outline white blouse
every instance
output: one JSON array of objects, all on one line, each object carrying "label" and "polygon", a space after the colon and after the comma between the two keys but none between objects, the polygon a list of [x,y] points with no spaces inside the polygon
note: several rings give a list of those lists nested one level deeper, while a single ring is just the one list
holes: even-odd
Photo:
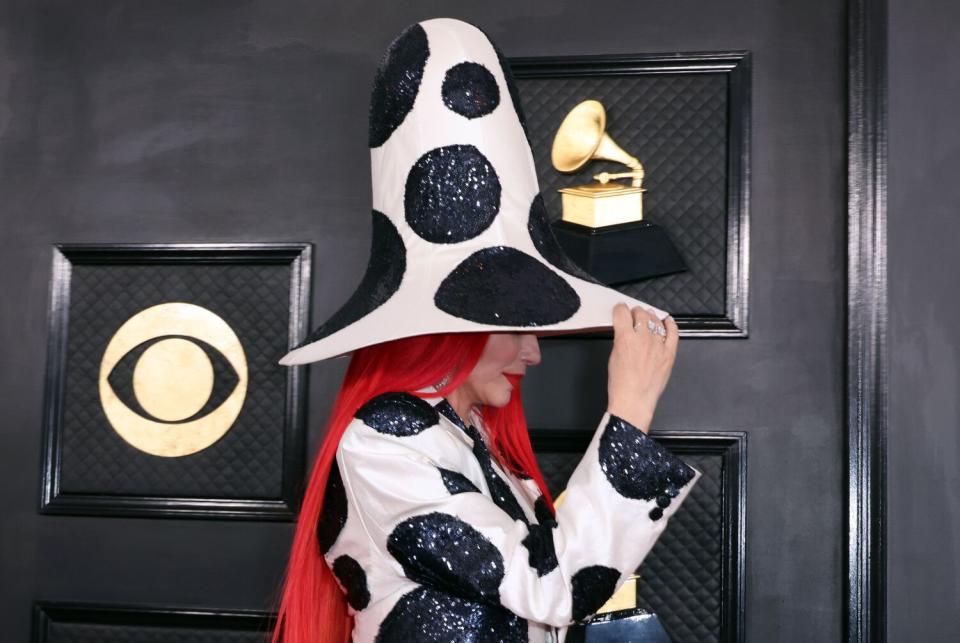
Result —
[{"label": "white blouse", "polygon": [[464,424],[444,398],[421,399],[410,394],[392,393],[375,398],[360,408],[342,437],[331,472],[317,534],[321,550],[345,592],[354,619],[353,642],[488,641],[545,643],[564,639],[567,626],[594,614],[640,564],[701,475],[623,419],[605,413],[589,446],[569,481],[565,497],[554,520],[534,480],[518,478],[501,467],[490,453],[479,430]]}]

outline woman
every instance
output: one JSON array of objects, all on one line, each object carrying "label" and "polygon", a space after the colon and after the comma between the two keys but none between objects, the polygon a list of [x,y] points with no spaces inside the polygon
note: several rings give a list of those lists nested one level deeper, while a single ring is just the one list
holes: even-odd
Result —
[{"label": "woman", "polygon": [[[274,638],[289,643],[360,641],[551,641],[564,635],[566,626],[593,614],[639,564],[700,475],[645,436],[671,370],[678,340],[676,325],[665,313],[634,299],[632,310],[620,302],[628,298],[593,281],[566,259],[552,235],[539,193],[516,90],[501,55],[481,31],[461,21],[437,19],[411,26],[392,43],[377,72],[370,113],[373,190],[373,248],[365,277],[347,304],[282,361],[286,364],[304,363],[353,352],[301,510]],[[556,511],[532,452],[517,388],[527,368],[541,361],[536,335],[612,327],[615,335],[608,370],[608,408]]]}]

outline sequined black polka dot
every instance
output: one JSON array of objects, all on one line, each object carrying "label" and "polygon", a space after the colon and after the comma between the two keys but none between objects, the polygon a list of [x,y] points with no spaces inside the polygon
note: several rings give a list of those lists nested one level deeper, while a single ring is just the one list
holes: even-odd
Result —
[{"label": "sequined black polka dot", "polygon": [[541,577],[552,571],[558,567],[558,562],[553,535],[554,524],[540,524],[528,525],[528,534],[521,543],[528,549],[528,563]]},{"label": "sequined black polka dot", "polygon": [[430,642],[441,643],[528,643],[528,627],[527,622],[504,608],[470,601],[426,587],[421,587],[402,596],[381,624],[376,639],[376,643],[426,643]]},{"label": "sequined black polka dot", "polygon": [[500,99],[499,89],[495,78],[484,65],[472,62],[462,62],[447,70],[442,85],[442,98],[445,105],[455,112],[470,119],[476,118],[489,114],[499,105]]},{"label": "sequined black polka dot", "polygon": [[407,28],[393,41],[382,59],[376,72],[370,106],[369,123],[369,144],[372,148],[381,146],[402,122],[413,107],[419,90],[425,65],[430,52],[426,33],[418,23]]},{"label": "sequined black polka dot", "polygon": [[443,468],[438,468],[443,482],[448,491],[452,494],[456,494],[470,492],[480,492],[480,490],[465,476],[457,472]]},{"label": "sequined black polka dot", "polygon": [[334,461],[329,473],[320,518],[317,525],[317,538],[321,553],[326,554],[335,542],[346,523],[348,511],[346,495],[338,466]]},{"label": "sequined black polka dot", "polygon": [[496,246],[477,251],[462,262],[443,280],[434,298],[437,307],[451,315],[479,323],[501,326],[540,326],[558,323],[570,318],[580,309],[581,302],[575,290],[562,278],[529,255],[508,246]]},{"label": "sequined black polka dot", "polygon": [[439,416],[436,410],[424,400],[408,393],[387,393],[371,399],[358,410],[356,416],[371,428],[381,433],[403,437],[415,435],[427,428],[438,424]]},{"label": "sequined black polka dot", "polygon": [[357,611],[364,609],[370,602],[370,594],[367,586],[366,575],[363,569],[357,561],[348,555],[341,555],[334,562],[332,569],[337,579],[345,590],[348,603]]},{"label": "sequined black polka dot", "polygon": [[620,574],[618,570],[608,567],[597,565],[583,568],[574,574],[571,580],[572,604],[572,614],[574,620],[581,621],[597,611],[614,593]]},{"label": "sequined black polka dot", "polygon": [[551,510],[545,496],[540,495],[535,502],[534,509],[538,523],[551,526],[556,528],[557,524],[554,514]]},{"label": "sequined black polka dot", "polygon": [[490,452],[480,432],[473,425],[464,429],[473,441],[473,452],[480,465],[493,500],[496,505],[513,519],[527,523],[526,516],[507,483],[500,476],[493,467]]},{"label": "sequined black polka dot", "polygon": [[531,204],[528,221],[528,231],[535,247],[548,262],[559,269],[571,275],[587,281],[600,284],[600,282],[571,260],[560,245],[552,229],[542,196],[538,193]]},{"label": "sequined black polka dot", "polygon": [[402,240],[394,224],[381,212],[373,210],[373,220],[371,250],[365,275],[357,289],[345,304],[326,322],[311,333],[301,346],[314,342],[342,329],[372,312],[387,301],[399,288],[406,269],[406,250]]},{"label": "sequined black polka dot", "polygon": [[501,186],[497,173],[484,155],[474,145],[450,145],[431,150],[420,157],[409,171],[405,185],[404,204],[406,221],[419,236],[433,243],[457,243],[473,238],[487,229],[500,209]]},{"label": "sequined black polka dot", "polygon": [[696,476],[694,470],[666,450],[644,433],[618,417],[612,415],[601,436],[599,447],[599,463],[609,482],[623,496],[634,499],[651,500],[662,494],[675,497],[681,488]]},{"label": "sequined black polka dot", "polygon": [[473,527],[459,518],[448,514],[435,512],[408,519],[398,524],[388,537],[387,550],[402,566],[407,577],[416,582],[454,592],[459,595],[499,602],[499,586],[504,576],[504,563],[501,553],[489,540]]},{"label": "sequined black polka dot", "polygon": [[466,426],[456,411],[448,401],[445,399],[438,403],[435,409],[454,424],[463,430],[466,431]]}]

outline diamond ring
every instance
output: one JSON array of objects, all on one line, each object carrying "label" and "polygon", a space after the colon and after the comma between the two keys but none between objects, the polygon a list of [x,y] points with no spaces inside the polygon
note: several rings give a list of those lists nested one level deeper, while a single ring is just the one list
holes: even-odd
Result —
[{"label": "diamond ring", "polygon": [[[647,328],[650,332],[661,336],[661,338],[665,341],[667,333],[665,326],[656,323],[652,320],[647,320],[646,324]],[[640,328],[641,324],[637,323],[633,327],[636,332]]]}]

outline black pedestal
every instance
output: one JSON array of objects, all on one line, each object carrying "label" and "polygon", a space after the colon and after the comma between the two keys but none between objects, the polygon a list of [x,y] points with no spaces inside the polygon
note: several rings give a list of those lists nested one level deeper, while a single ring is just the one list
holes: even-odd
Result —
[{"label": "black pedestal", "polygon": [[608,613],[594,617],[587,624],[570,626],[565,643],[671,643],[671,640],[656,615],[641,608]]},{"label": "black pedestal", "polygon": [[685,271],[687,266],[663,229],[648,221],[644,221],[594,228],[562,221],[552,224],[557,239],[570,258],[596,278],[606,284],[618,284]]}]

